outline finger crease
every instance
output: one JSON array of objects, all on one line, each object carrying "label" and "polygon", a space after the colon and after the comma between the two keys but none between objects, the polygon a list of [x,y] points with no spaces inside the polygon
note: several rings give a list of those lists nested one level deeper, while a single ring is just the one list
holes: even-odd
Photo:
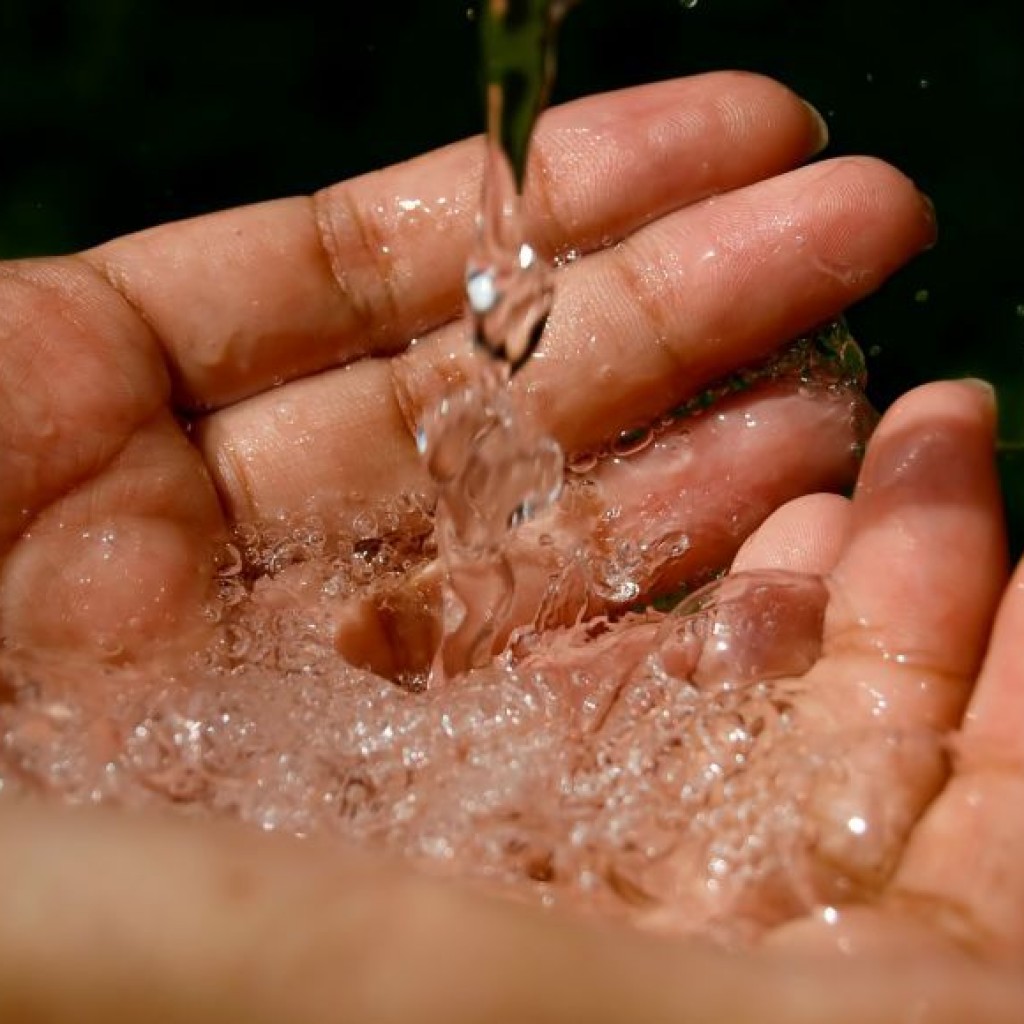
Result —
[{"label": "finger crease", "polygon": [[[379,232],[352,196],[350,188],[344,185],[330,192],[316,192],[309,198],[318,246],[331,277],[344,305],[355,317],[360,331],[369,339],[389,341],[397,323],[399,306],[393,280],[393,266]],[[343,217],[352,227],[362,258],[352,261],[352,266],[366,265],[370,275],[370,287],[352,285],[350,266],[342,257],[332,214],[335,203]]]},{"label": "finger crease", "polygon": [[200,444],[215,489],[225,518],[236,522],[256,519],[258,509],[256,496],[245,461],[239,457],[236,447],[229,441],[215,441],[212,445]]},{"label": "finger crease", "polygon": [[641,269],[649,266],[650,261],[642,261],[633,240],[625,239],[612,252],[612,267],[620,288],[632,306],[639,311],[651,346],[662,355],[667,367],[662,375],[666,400],[670,403],[672,396],[677,396],[677,385],[692,376],[693,368],[683,357],[676,339],[671,317],[651,284],[649,270]]},{"label": "finger crease", "polygon": [[387,361],[388,379],[391,393],[406,431],[415,442],[418,433],[421,408],[421,403],[417,401],[414,391],[410,384],[411,375],[407,370],[405,361],[407,357],[400,355]]},{"label": "finger crease", "polygon": [[539,142],[531,153],[527,185],[531,203],[536,207],[536,216],[532,218],[534,229],[541,233],[545,255],[550,259],[562,253],[572,235],[563,221],[555,200],[555,193],[551,182],[557,179],[553,169],[554,162],[549,155],[550,143]]},{"label": "finger crease", "polygon": [[970,906],[962,900],[949,895],[916,890],[896,885],[884,893],[882,900],[883,905],[909,918],[923,923],[939,934],[945,934],[967,952],[977,953],[995,946],[994,937],[982,924]]}]

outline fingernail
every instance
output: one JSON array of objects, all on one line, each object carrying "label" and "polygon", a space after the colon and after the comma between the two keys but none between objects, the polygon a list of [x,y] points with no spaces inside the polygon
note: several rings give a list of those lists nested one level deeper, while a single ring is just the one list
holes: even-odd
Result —
[{"label": "fingernail", "polygon": [[814,146],[811,155],[816,155],[826,148],[828,144],[830,136],[827,124],[820,112],[812,104],[805,100],[802,100],[810,115],[816,131]]},{"label": "fingernail", "polygon": [[938,236],[938,222],[935,204],[929,196],[922,191],[917,190],[924,210],[925,216],[930,228],[930,241],[926,247],[928,250],[936,244]]},{"label": "fingernail", "polygon": [[981,378],[968,377],[960,379],[962,383],[975,389],[983,396],[988,406],[994,411],[997,404],[997,397],[995,388],[991,383]]}]

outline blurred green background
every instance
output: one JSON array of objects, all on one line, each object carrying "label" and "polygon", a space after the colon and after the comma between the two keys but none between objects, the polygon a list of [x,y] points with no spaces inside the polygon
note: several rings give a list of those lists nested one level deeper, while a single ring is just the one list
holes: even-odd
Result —
[{"label": "blurred green background", "polygon": [[[477,83],[475,5],[453,0],[395,3],[288,4],[146,0],[0,0],[0,257],[68,251],[143,226],[228,205],[313,189],[474,132],[482,124]],[[1019,255],[1024,206],[1024,1],[984,0],[944,9],[923,0],[697,0],[584,0],[565,22],[556,99],[709,69],[735,67],[766,72],[789,84],[823,111],[833,132],[827,155],[866,151],[899,164],[935,200],[941,224],[941,243],[849,315],[855,333],[869,353],[872,397],[882,406],[913,383],[941,376],[982,375],[998,382],[1004,441],[1024,443],[1024,266]],[[1001,458],[1017,549],[1024,538],[1024,458],[1008,452]]]}]

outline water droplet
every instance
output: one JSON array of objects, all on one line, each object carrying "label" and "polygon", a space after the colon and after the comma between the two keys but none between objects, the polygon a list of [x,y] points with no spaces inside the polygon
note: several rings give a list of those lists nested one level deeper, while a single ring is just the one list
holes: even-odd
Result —
[{"label": "water droplet", "polygon": [[519,268],[523,271],[528,271],[537,263],[537,255],[535,251],[529,244],[523,243],[520,247],[518,257]]},{"label": "water droplet", "polygon": [[475,271],[468,276],[466,284],[468,300],[472,311],[478,316],[484,316],[493,311],[498,304],[500,297],[496,283],[496,273],[492,268]]}]

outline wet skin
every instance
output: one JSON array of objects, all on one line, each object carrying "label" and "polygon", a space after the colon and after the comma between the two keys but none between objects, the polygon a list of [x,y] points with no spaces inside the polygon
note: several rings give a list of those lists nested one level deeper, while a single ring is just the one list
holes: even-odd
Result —
[{"label": "wet skin", "polygon": [[[838,915],[815,913],[771,933],[763,949],[741,958],[537,914],[424,880],[353,853],[220,827],[0,802],[0,1010],[5,1019],[322,1020],[430,1020],[1019,1020],[1024,988],[1002,969],[1024,957],[1024,875],[1019,862],[1023,665],[1012,643],[1024,619],[1024,583],[1010,583],[990,639],[988,631],[1006,581],[999,499],[992,464],[993,400],[981,387],[950,382],[917,390],[891,409],[872,440],[854,498],[800,497],[771,516],[736,555],[739,567],[782,566],[829,573],[838,585],[802,719],[808,730],[855,725],[863,682],[885,695],[898,724],[963,728],[963,752],[946,780],[941,768],[883,779],[902,796],[903,828],[862,864],[871,902]],[[159,645],[200,643],[213,542],[237,519],[340,505],[427,487],[411,435],[419,414],[459,372],[461,272],[477,197],[480,150],[473,142],[320,193],[155,229],[70,258],[7,264],[0,271],[0,612],[7,641],[141,659]],[[522,400],[572,453],[665,412],[718,376],[764,355],[866,294],[935,236],[931,208],[901,174],[872,159],[843,159],[792,170],[823,144],[815,117],[782,86],[754,77],[724,73],[587,100],[546,116],[534,165],[534,235],[550,253],[573,248],[587,254],[560,272],[559,301],[539,355],[515,380]],[[816,433],[814,459],[748,460],[720,483],[765,498],[765,509],[851,476],[849,433]],[[795,410],[775,423],[779,451],[806,444],[807,421]]]}]

